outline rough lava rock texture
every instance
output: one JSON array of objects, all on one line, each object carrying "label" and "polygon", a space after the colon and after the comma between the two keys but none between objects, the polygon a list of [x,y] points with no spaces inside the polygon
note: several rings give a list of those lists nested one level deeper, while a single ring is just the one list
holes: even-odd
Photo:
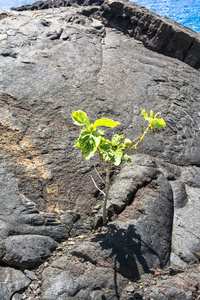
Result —
[{"label": "rough lava rock texture", "polygon": [[31,280],[23,274],[20,270],[16,270],[12,268],[6,267],[8,268],[0,267],[0,299],[5,300],[7,300],[13,298],[12,295],[17,292],[22,290],[30,284]]},{"label": "rough lava rock texture", "polygon": [[[83,10],[83,14],[87,16],[93,15],[97,18],[99,18],[108,26],[116,28],[129,36],[142,41],[145,46],[150,49],[168,56],[176,58],[184,62],[197,69],[200,69],[200,43],[199,34],[194,32],[190,29],[185,27],[178,23],[168,18],[162,17],[132,2],[109,0],[105,1],[99,0],[55,0],[51,1],[47,0],[48,1],[39,1],[31,5],[27,5],[14,9],[18,11],[31,10],[38,10],[52,8],[77,6],[77,4],[83,6],[94,6],[87,9]],[[101,8],[94,7],[98,5]]]},{"label": "rough lava rock texture", "polygon": [[[200,229],[199,225],[200,199],[200,139],[199,128],[200,74],[198,70],[200,66],[199,36],[190,30],[168,19],[159,16],[133,3],[117,1],[40,1],[32,5],[0,13],[0,298],[15,300],[30,299],[43,300],[148,299],[198,299],[200,288],[199,262],[200,258]],[[145,123],[140,114],[143,107],[147,110],[161,111],[167,125],[165,129],[148,135],[136,152],[131,154],[133,160],[132,164],[122,164],[119,170],[112,173],[108,202],[108,213],[109,221],[106,227],[101,227],[102,217],[102,196],[92,183],[91,175],[102,189],[104,188],[95,170],[102,171],[96,156],[88,162],[84,161],[79,151],[73,145],[80,131],[71,121],[71,113],[79,109],[84,110],[92,121],[101,117],[109,117],[120,122],[117,132],[133,139],[138,136]],[[110,137],[114,130],[107,130]]]},{"label": "rough lava rock texture", "polygon": [[140,7],[136,4],[129,2],[124,2],[112,0],[103,2],[100,15],[109,26],[115,27],[130,36],[142,41],[146,47],[154,51],[156,51],[165,55],[176,58],[184,62],[197,69],[200,69],[200,44],[199,35],[191,30],[175,22],[168,18],[163,18],[155,13],[153,13],[143,7]]}]

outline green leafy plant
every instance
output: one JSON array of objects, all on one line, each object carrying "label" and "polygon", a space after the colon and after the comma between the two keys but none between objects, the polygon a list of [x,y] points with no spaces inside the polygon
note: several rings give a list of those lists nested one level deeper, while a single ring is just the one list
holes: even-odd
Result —
[{"label": "green leafy plant", "polygon": [[132,161],[130,156],[126,152],[135,149],[139,145],[146,135],[150,128],[154,132],[157,130],[166,126],[164,119],[157,119],[158,113],[154,115],[151,109],[149,117],[144,108],[141,113],[148,122],[149,123],[145,131],[142,130],[141,134],[136,139],[132,140],[125,138],[123,134],[121,135],[115,134],[110,141],[104,137],[105,131],[98,127],[108,127],[113,128],[121,124],[112,120],[113,119],[105,118],[98,119],[91,125],[89,119],[85,112],[80,110],[72,113],[72,118],[75,124],[79,126],[83,127],[76,142],[74,146],[80,148],[82,156],[88,161],[96,152],[99,154],[100,161],[103,168],[106,172],[105,192],[99,189],[96,184],[94,180],[93,181],[95,185],[104,196],[103,211],[103,224],[107,223],[106,209],[109,186],[109,179],[111,168],[111,164],[118,166],[120,165],[123,158],[128,164]]}]

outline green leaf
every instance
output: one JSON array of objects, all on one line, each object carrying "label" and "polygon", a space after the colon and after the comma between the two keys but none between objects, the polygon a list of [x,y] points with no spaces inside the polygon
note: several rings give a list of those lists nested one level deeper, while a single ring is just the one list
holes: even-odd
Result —
[{"label": "green leaf", "polygon": [[116,149],[118,150],[114,151],[114,155],[111,160],[116,166],[119,166],[120,165],[123,153],[124,152],[120,149]]},{"label": "green leaf", "polygon": [[154,132],[155,131],[158,129],[162,128],[166,126],[166,124],[164,120],[165,119],[156,119],[152,121],[151,124],[151,128]]},{"label": "green leaf", "polygon": [[87,127],[88,131],[93,132],[91,131],[96,131],[96,129],[92,123],[91,125],[90,125]]},{"label": "green leaf", "polygon": [[100,146],[99,151],[100,149],[100,152],[102,155],[105,162],[107,162],[111,161],[112,157],[114,156],[114,152],[111,146],[112,145],[110,145],[106,143],[101,143]]},{"label": "green leaf", "polygon": [[103,149],[103,148],[107,141],[104,137],[101,137],[101,141],[99,147]]},{"label": "green leaf", "polygon": [[160,112],[156,113],[156,115],[154,117],[155,120],[156,118],[161,112]]},{"label": "green leaf", "polygon": [[83,148],[82,147],[81,153],[83,157],[87,160],[88,160],[94,155],[96,151],[96,147],[95,144],[89,143]]},{"label": "green leaf", "polygon": [[98,131],[94,131],[90,134],[90,138],[94,140],[96,147],[96,148],[100,145],[101,139],[101,135]]},{"label": "green leaf", "polygon": [[148,114],[146,112],[144,108],[141,113],[147,121],[148,120],[149,120]]},{"label": "green leaf", "polygon": [[123,134],[121,135],[115,134],[112,139],[111,142],[111,143],[113,146],[117,146],[118,145],[120,140],[122,139],[124,135]]},{"label": "green leaf", "polygon": [[142,111],[142,114],[149,123],[151,127],[152,130],[155,131],[158,129],[162,128],[166,126],[164,119],[156,119],[157,115],[161,113],[160,112],[156,113],[154,117],[154,114],[152,110],[150,112],[150,117],[148,117],[148,115],[145,110],[144,108]]},{"label": "green leaf", "polygon": [[97,120],[96,120],[94,124],[94,126],[95,128],[99,126],[104,126],[113,128],[114,127],[115,127],[121,123],[116,122],[111,119],[107,118],[102,118]]},{"label": "green leaf", "polygon": [[88,142],[90,138],[90,132],[88,130],[84,129],[85,130],[82,130],[77,141],[79,143],[76,143],[76,146],[80,147],[78,148],[83,148]]},{"label": "green leaf", "polygon": [[84,112],[80,110],[78,111],[76,111],[72,113],[72,118],[75,124],[79,126],[84,126],[89,127],[90,125],[89,120],[85,112]]},{"label": "green leaf", "polygon": [[127,163],[131,163],[132,161],[131,157],[125,153],[123,153],[123,156]]},{"label": "green leaf", "polygon": [[85,129],[83,129],[80,134],[78,139],[74,145],[82,149],[81,152],[83,157],[87,160],[91,158],[95,153],[101,141],[101,135],[99,132],[95,131],[91,132]]}]

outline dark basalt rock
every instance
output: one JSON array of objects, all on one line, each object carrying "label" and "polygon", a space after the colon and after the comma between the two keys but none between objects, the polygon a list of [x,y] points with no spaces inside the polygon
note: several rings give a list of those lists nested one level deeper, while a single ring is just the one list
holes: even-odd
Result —
[{"label": "dark basalt rock", "polygon": [[[199,262],[200,242],[199,214],[200,210],[199,194],[200,184],[199,104],[200,94],[198,64],[199,37],[184,27],[131,3],[111,1],[93,6],[86,2],[65,7],[62,2],[39,2],[24,12],[10,11],[6,18],[0,20],[0,63],[2,75],[0,81],[0,248],[1,277],[8,273],[14,282],[16,267],[24,271],[23,284],[15,284],[8,289],[1,288],[2,299],[20,300],[26,298],[37,300],[96,299],[126,299],[146,297],[174,297],[178,300],[182,297],[199,297],[198,289],[194,284],[194,279],[199,284],[198,270],[195,266],[193,271],[163,275],[161,269],[176,263],[178,269]],[[77,148],[72,148],[80,130],[71,121],[71,112],[80,109],[86,111],[91,121],[97,118],[108,117],[120,122],[117,131],[134,140],[140,133],[141,125],[146,126],[140,114],[143,108],[147,110],[161,111],[167,125],[165,129],[148,135],[135,153],[131,153],[133,161],[130,165],[122,164],[119,169],[112,173],[108,202],[108,225],[101,229],[102,196],[92,183],[91,175],[101,189],[105,188],[95,170],[101,173],[101,167],[96,156],[86,163]],[[142,287],[140,280],[148,281],[148,288]],[[24,268],[31,268],[34,274],[29,274]],[[177,279],[173,290],[171,281]],[[161,277],[155,279],[156,274],[160,272]],[[52,10],[53,5],[61,6]]]},{"label": "dark basalt rock", "polygon": [[200,42],[199,35],[191,30],[167,18],[162,17],[134,3],[126,1],[121,1],[109,0],[105,1],[101,0],[56,0],[52,1],[46,0],[48,1],[38,1],[31,5],[27,5],[13,9],[18,11],[29,10],[33,10],[63,7],[78,5],[89,6],[93,5],[100,6],[100,8],[95,10],[87,9],[81,12],[87,16],[92,15],[103,20],[106,26],[113,27],[138,40],[142,41],[145,46],[146,47],[152,50],[183,61],[194,68],[200,70]]},{"label": "dark basalt rock", "polygon": [[31,280],[26,277],[20,270],[15,270],[11,268],[7,267],[5,268],[0,266],[0,299],[2,300],[6,300],[11,299],[11,298],[14,294],[15,293],[22,290],[30,284]]},{"label": "dark basalt rock", "polygon": [[104,268],[98,267],[94,269],[92,268],[88,268],[85,264],[85,270],[83,270],[76,265],[75,261],[71,260],[71,264],[74,264],[77,271],[76,275],[71,276],[68,270],[69,264],[65,264],[65,270],[61,270],[57,265],[57,262],[54,263],[53,267],[46,268],[42,274],[43,280],[42,299],[47,300],[54,300],[75,299],[79,300],[84,299],[88,300],[91,299],[117,299],[122,292],[123,288],[127,284],[127,280],[125,279],[119,274],[116,275],[114,271],[108,268]]},{"label": "dark basalt rock", "polygon": [[137,4],[120,1],[110,0],[112,1],[106,1],[101,5],[100,15],[108,26],[114,27],[128,35],[143,42],[146,47],[152,50],[168,56],[176,58],[184,62],[197,69],[200,69],[200,43],[199,36],[191,30],[167,18],[163,18],[152,12],[151,12],[143,7],[139,7]]},{"label": "dark basalt rock", "polygon": [[0,171],[0,195],[1,203],[0,201],[1,215],[1,228],[0,237],[4,239],[11,235],[24,235],[29,234],[35,235],[40,234],[48,236],[58,241],[64,240],[68,237],[68,233],[64,225],[56,219],[55,214],[51,213],[43,213],[39,212],[34,203],[29,201],[24,196],[19,194],[17,183],[6,171],[5,169],[1,168]]},{"label": "dark basalt rock", "polygon": [[2,260],[9,265],[21,268],[32,268],[37,266],[41,264],[44,260],[50,256],[52,251],[56,249],[57,244],[54,240],[49,237],[39,235],[35,235],[31,234],[32,235],[23,235],[11,236],[5,239],[4,243],[5,251],[5,255]]},{"label": "dark basalt rock", "polygon": [[82,258],[86,261],[88,261],[95,265],[103,267],[107,267],[113,269],[122,275],[126,278],[133,279],[133,280],[139,278],[139,274],[136,262],[133,257],[128,254],[119,247],[119,243],[115,245],[115,244],[111,242],[109,238],[105,238],[103,235],[98,237],[94,238],[89,241],[84,242],[79,245],[71,250],[70,253],[77,257]]},{"label": "dark basalt rock", "polygon": [[[152,289],[151,294],[147,294],[154,299],[160,299],[164,300],[173,299],[192,299],[190,300],[196,299],[197,296],[198,298],[198,292],[200,281],[200,275],[198,274],[192,274],[187,277],[184,274],[180,273],[181,274],[177,274],[176,278],[171,278],[167,279],[163,282],[158,282]],[[171,286],[170,288],[168,287]]]},{"label": "dark basalt rock", "polygon": [[0,13],[0,20],[5,18],[9,15],[7,13],[3,12],[4,13]]},{"label": "dark basalt rock", "polygon": [[92,5],[101,5],[103,2],[103,0],[47,0],[45,1],[38,1],[34,3],[33,4],[20,6],[21,7],[12,8],[12,10],[20,11],[31,10],[39,10],[53,8],[65,7],[81,5],[85,6]]}]

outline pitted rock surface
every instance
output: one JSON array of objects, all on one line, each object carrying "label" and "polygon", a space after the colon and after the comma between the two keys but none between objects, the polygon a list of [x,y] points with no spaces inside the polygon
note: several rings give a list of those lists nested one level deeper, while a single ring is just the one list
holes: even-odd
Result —
[{"label": "pitted rock surface", "polygon": [[22,290],[30,284],[31,280],[24,275],[20,270],[17,270],[7,267],[8,268],[0,267],[0,298],[3,300],[11,299],[13,294],[17,292]]},{"label": "pitted rock surface", "polygon": [[47,0],[45,1],[38,1],[31,5],[26,5],[13,9],[18,11],[31,10],[41,10],[51,8],[66,7],[73,6],[77,7],[77,4],[84,7],[82,13],[87,16],[94,16],[101,19],[107,26],[113,27],[138,40],[142,41],[145,47],[168,56],[176,58],[199,70],[200,70],[200,43],[199,34],[184,26],[168,18],[162,17],[144,7],[141,7],[135,3],[127,1],[103,0],[55,0],[51,1]]},{"label": "pitted rock surface", "polygon": [[[0,15],[0,122],[0,248],[1,278],[8,276],[13,283],[7,289],[5,280],[1,279],[2,299],[22,300],[27,298],[36,299],[87,299],[144,299],[150,297],[157,299],[172,297],[179,299],[197,299],[199,291],[199,272],[200,234],[199,223],[200,165],[199,108],[200,93],[198,63],[198,50],[195,60],[187,55],[187,61],[173,54],[173,58],[167,57],[165,51],[154,52],[144,47],[143,43],[150,41],[149,30],[146,39],[136,37],[139,24],[132,33],[124,30],[128,15],[137,7],[138,17],[142,13],[152,21],[152,15],[138,6],[113,1],[105,3],[75,3],[65,6],[61,0],[59,6],[45,9],[10,11]],[[112,176],[108,200],[108,225],[98,233],[98,226],[101,226],[102,196],[92,183],[91,175],[102,189],[104,188],[95,170],[102,171],[96,156],[88,162],[84,161],[79,151],[73,145],[80,131],[71,121],[71,113],[79,109],[84,110],[92,121],[101,117],[109,117],[120,122],[117,132],[133,139],[140,134],[141,125],[146,126],[139,112],[143,109],[160,111],[167,124],[166,129],[148,135],[136,152],[131,154],[133,161],[130,165],[123,164]],[[149,288],[140,289],[138,278],[152,278],[152,271],[170,267],[170,262],[182,269],[195,262],[194,270],[175,274],[176,283],[172,289],[172,277],[160,278],[152,289],[153,279],[149,280]],[[188,34],[193,41],[193,46],[185,43],[185,49],[199,49],[196,35],[175,24],[173,28],[184,30],[183,41]],[[108,130],[108,136],[112,134],[113,130]],[[34,269],[31,275],[27,269]],[[120,17],[124,11],[124,19]]]}]

